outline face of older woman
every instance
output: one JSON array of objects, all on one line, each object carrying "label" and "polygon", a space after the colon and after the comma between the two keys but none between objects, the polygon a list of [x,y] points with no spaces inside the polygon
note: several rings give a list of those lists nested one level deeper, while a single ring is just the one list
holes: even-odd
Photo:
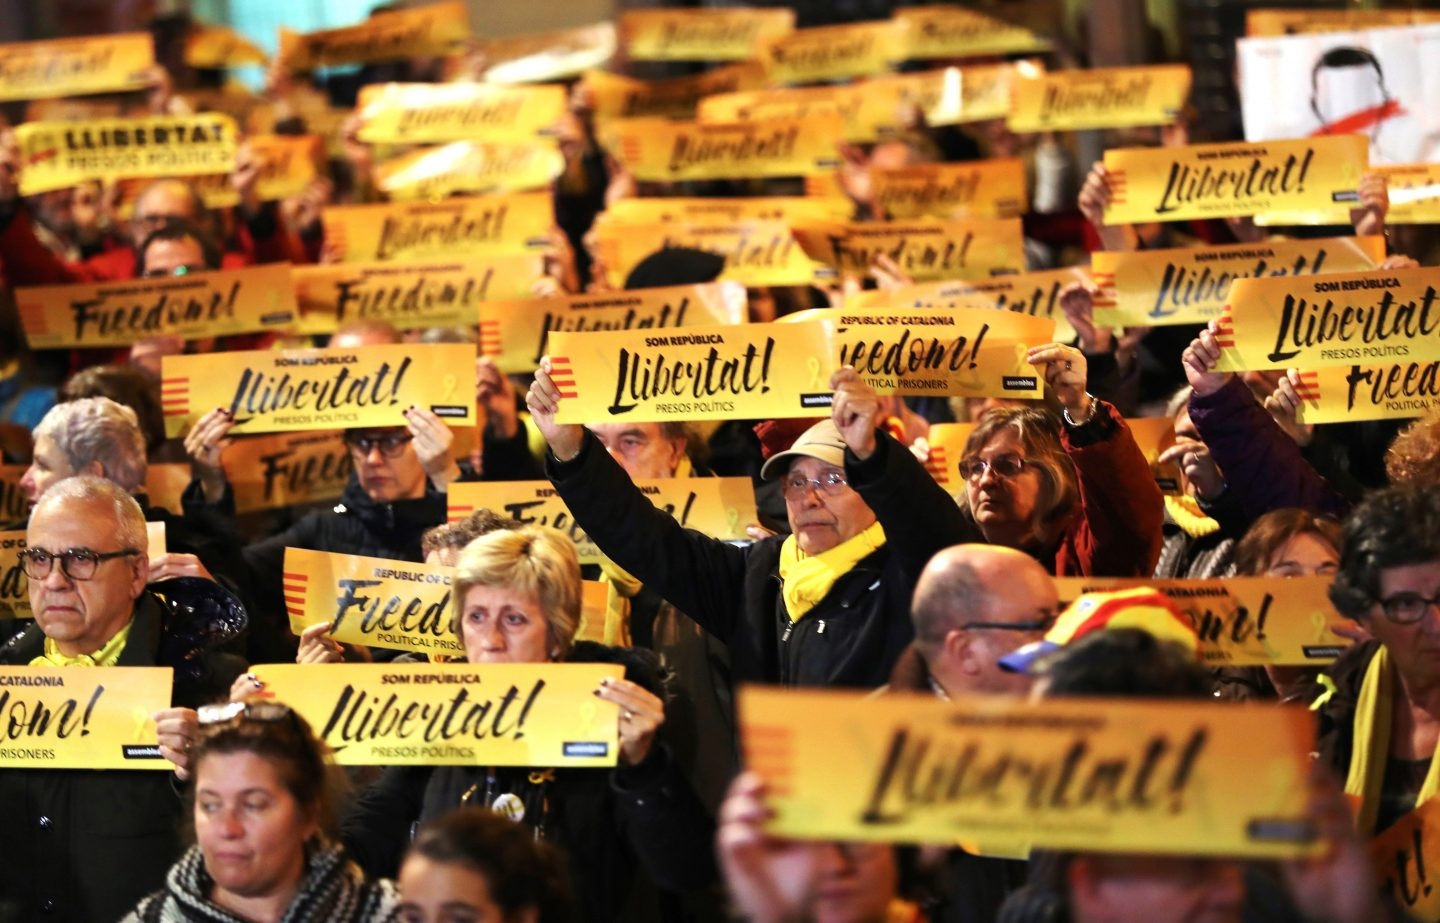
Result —
[{"label": "face of older woman", "polygon": [[1007,426],[996,433],[975,457],[988,464],[984,472],[966,480],[967,497],[973,516],[988,538],[1001,544],[1019,543],[1033,531],[1033,522],[1040,494],[1041,476],[1039,470],[1027,464],[1017,472],[1007,476],[1000,472],[1010,457],[1026,461],[1023,444],[1013,428]]},{"label": "face of older woman", "polygon": [[462,639],[468,663],[541,663],[551,660],[548,625],[537,599],[516,592],[510,588],[475,585],[468,589],[464,599],[461,618]]},{"label": "face of older woman", "polygon": [[[789,521],[800,549],[810,555],[821,554],[858,535],[875,522],[877,518],[860,495],[844,481],[845,470],[812,457],[802,457],[793,462],[785,477],[783,487]],[[789,482],[802,480],[811,481],[803,487],[792,487]]]},{"label": "face of older woman", "polygon": [[[1422,600],[1440,598],[1440,561],[1381,569],[1379,583],[1379,601],[1372,604],[1366,626],[1377,640],[1385,646],[1403,676],[1410,683],[1422,682],[1433,683],[1440,682],[1440,614],[1434,604],[1426,604]],[[1393,604],[1405,600],[1422,613],[1416,622],[1399,625],[1384,613],[1381,603],[1389,599]]]}]

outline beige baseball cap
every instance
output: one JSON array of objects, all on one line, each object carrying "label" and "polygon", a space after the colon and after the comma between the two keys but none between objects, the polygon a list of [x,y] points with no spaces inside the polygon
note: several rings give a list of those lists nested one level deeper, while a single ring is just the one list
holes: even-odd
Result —
[{"label": "beige baseball cap", "polygon": [[844,467],[846,444],[832,420],[826,419],[814,425],[800,435],[789,449],[775,454],[765,462],[761,470],[762,479],[778,478],[787,472],[793,459],[801,457],[811,457],[837,467]]}]

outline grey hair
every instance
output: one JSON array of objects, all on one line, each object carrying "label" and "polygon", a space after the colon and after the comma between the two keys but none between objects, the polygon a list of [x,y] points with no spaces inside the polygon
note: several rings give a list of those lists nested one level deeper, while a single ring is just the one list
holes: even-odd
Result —
[{"label": "grey hair", "polygon": [[34,438],[49,437],[65,456],[73,471],[78,472],[95,462],[99,463],[104,476],[132,494],[143,488],[147,473],[145,438],[134,410],[105,397],[90,397],[58,404],[49,411],[34,430]]},{"label": "grey hair", "polygon": [[148,532],[143,512],[134,497],[115,481],[91,475],[79,475],[57,481],[42,494],[36,505],[36,510],[65,502],[109,508],[115,518],[117,537],[122,548],[133,548],[148,556]]}]

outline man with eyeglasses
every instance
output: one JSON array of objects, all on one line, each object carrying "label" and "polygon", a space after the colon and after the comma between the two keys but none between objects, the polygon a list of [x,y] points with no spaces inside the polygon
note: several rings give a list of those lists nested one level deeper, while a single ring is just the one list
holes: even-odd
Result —
[{"label": "man with eyeglasses", "polygon": [[[99,667],[174,666],[173,706],[154,715],[161,751],[185,776],[189,740],[196,734],[196,706],[223,696],[246,665],[238,658],[216,653],[209,645],[223,642],[244,628],[244,614],[236,601],[207,581],[167,582],[165,601],[145,590],[149,574],[145,522],[137,502],[117,484],[99,477],[80,475],[57,482],[46,491],[32,513],[22,563],[28,578],[34,623],[0,650],[0,664],[82,669]],[[86,921],[119,919],[143,896],[161,886],[168,867],[182,851],[178,833],[182,803],[169,771],[10,769],[0,771],[0,828],[6,832],[6,860],[0,864],[0,919]]]}]

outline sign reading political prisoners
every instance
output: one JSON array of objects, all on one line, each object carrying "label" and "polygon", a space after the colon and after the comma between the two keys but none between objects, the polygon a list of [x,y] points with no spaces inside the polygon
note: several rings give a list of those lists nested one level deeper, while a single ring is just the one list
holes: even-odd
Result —
[{"label": "sign reading political prisoners", "polygon": [[1412,269],[1264,279],[1239,279],[1234,282],[1217,330],[1217,341],[1222,348],[1217,371],[1293,368],[1314,368],[1394,361],[1433,361],[1440,357],[1440,304],[1436,302],[1440,268]]},{"label": "sign reading political prisoners", "polygon": [[257,665],[253,671],[273,697],[297,710],[331,749],[339,765],[462,765],[557,767],[603,767],[617,764],[618,706],[594,696],[603,678],[621,679],[624,668],[610,664],[549,663],[539,664],[345,664],[316,669],[308,665]]},{"label": "sign reading political prisoners", "polygon": [[516,253],[426,261],[326,264],[294,268],[292,274],[300,314],[299,331],[307,334],[332,333],[343,323],[358,320],[383,320],[402,330],[440,326],[470,326],[476,322],[479,303],[493,299],[507,300],[528,297],[535,282],[544,275],[543,255]]},{"label": "sign reading political prisoners", "polygon": [[846,305],[857,309],[960,308],[986,308],[1011,311],[1052,320],[1055,325],[1054,340],[1066,343],[1073,341],[1077,334],[1059,305],[1061,292],[1074,284],[1090,285],[1090,276],[1083,268],[1072,267],[1063,269],[1003,275],[972,281],[954,281],[918,284],[889,289],[863,291],[847,298]]},{"label": "sign reading political prisoners", "polygon": [[1092,273],[1099,290],[1093,301],[1095,323],[1111,327],[1173,325],[1203,323],[1221,315],[1233,280],[1249,278],[1299,277],[1327,273],[1357,272],[1372,269],[1385,258],[1385,239],[1380,236],[1299,240],[1269,240],[1255,243],[1127,252],[1098,251],[1092,255]]},{"label": "sign reading political prisoners", "polygon": [[279,58],[292,70],[303,71],[343,64],[370,63],[431,56],[444,57],[464,50],[464,43],[471,36],[466,5],[461,2],[449,2],[373,14],[364,22],[354,26],[300,34],[281,27],[279,37]]},{"label": "sign reading political prisoners", "polygon": [[1100,129],[1166,125],[1176,122],[1188,98],[1191,84],[1191,70],[1185,64],[1156,66],[1017,73],[1012,82],[1012,105],[1007,117],[1007,126],[1014,132],[1033,132]]},{"label": "sign reading political prisoners", "polygon": [[804,84],[884,74],[905,57],[906,25],[894,20],[811,27],[767,39],[762,42],[759,57],[765,63],[772,82],[782,84]]},{"label": "sign reading political prisoners", "polygon": [[27,195],[74,186],[88,180],[185,175],[229,172],[234,169],[238,143],[236,123],[229,116],[213,113],[199,115],[109,119],[84,122],[26,122],[16,128],[22,163],[20,193]]},{"label": "sign reading political prisoners", "polygon": [[459,141],[437,147],[421,148],[375,165],[374,186],[395,200],[442,199],[457,193],[471,194],[526,191],[548,187],[564,170],[564,156],[553,142],[498,143]]},{"label": "sign reading political prisoners", "polygon": [[[717,478],[683,478],[643,479],[634,482],[657,508],[671,515],[682,526],[725,541],[744,541],[746,525],[757,520],[753,485],[747,477]],[[523,524],[548,526],[564,532],[574,541],[582,564],[593,564],[602,560],[601,552],[580,528],[549,481],[530,482],[470,482],[452,484],[447,495],[448,519],[454,521],[485,509],[510,517]]]},{"label": "sign reading political prisoners", "polygon": [[892,219],[943,218],[1015,218],[1028,210],[1024,166],[1020,158],[1002,158],[961,163],[927,164],[871,171],[874,201],[880,213]]},{"label": "sign reading political prisoners", "polygon": [[958,5],[940,4],[938,5],[903,8],[896,11],[893,17],[906,26],[906,57],[910,59],[931,59],[977,57],[1049,50],[1049,42],[1029,29]]},{"label": "sign reading political prisoners", "polygon": [[321,213],[326,243],[339,249],[345,262],[392,261],[431,257],[474,257],[477,253],[516,252],[549,248],[549,236],[554,220],[552,196],[548,193],[526,193],[451,199],[436,203],[395,203],[328,207]]},{"label": "sign reading political prisoners", "polygon": [[819,115],[800,120],[762,120],[734,123],[673,122],[661,119],[634,119],[613,121],[600,128],[608,147],[627,171],[640,181],[670,182],[707,179],[791,177],[836,170],[841,163],[838,145],[844,138],[844,125],[839,115]]},{"label": "sign reading political prisoners", "polygon": [[1200,639],[1202,658],[1209,667],[1328,664],[1351,644],[1334,630],[1354,625],[1336,611],[1328,596],[1330,577],[1233,577],[1220,579],[1194,580],[1142,578],[1119,579],[1099,578],[1056,578],[1062,608],[1083,594],[1143,586],[1160,589],[1188,616]]},{"label": "sign reading political prisoners", "polygon": [[1431,360],[1372,365],[1333,366],[1300,370],[1296,392],[1301,402],[1296,419],[1303,424],[1385,419],[1402,419],[1423,416],[1440,406],[1440,361]]},{"label": "sign reading political prisoners", "polygon": [[597,70],[587,71],[581,81],[581,86],[593,108],[594,118],[598,121],[646,117],[694,119],[702,102],[712,96],[760,89],[767,84],[764,67],[757,62],[749,61],[717,68],[699,75],[646,81]]},{"label": "sign reading political prisoners", "polygon": [[436,655],[444,659],[464,659],[464,652],[452,629],[451,584],[453,568],[383,559],[290,548],[284,552],[283,587],[291,631],[297,635],[315,624],[330,624],[328,635],[338,642]]},{"label": "sign reading political prisoners", "polygon": [[554,331],[637,330],[667,329],[700,325],[738,325],[747,319],[746,289],[735,281],[552,298],[488,302],[480,308],[480,346],[482,354],[494,359],[503,372],[521,374],[534,371],[548,350],[549,334]]},{"label": "sign reading political prisoners", "polygon": [[1104,217],[1107,225],[1257,215],[1273,210],[1299,210],[1329,208],[1339,203],[1358,203],[1358,183],[1367,166],[1364,137],[1357,135],[1337,135],[1303,140],[1250,143],[1241,142],[1170,148],[1113,149],[1106,152],[1104,159],[1113,192]]},{"label": "sign reading political prisoners", "polygon": [[[1014,697],[968,697],[946,702],[932,696],[749,687],[740,690],[738,714],[745,765],[765,779],[768,805],[776,811],[768,830],[785,837],[955,845],[955,841],[1024,843],[1036,848],[1266,857],[1303,855],[1314,851],[1306,811],[1314,719],[1303,708],[1254,708],[1220,703],[1066,699],[1029,703]],[[1253,771],[1261,758],[1266,771]]]},{"label": "sign reading political prisoners", "polygon": [[759,419],[822,416],[831,403],[830,378],[835,369],[831,339],[826,324],[815,322],[688,328],[678,331],[656,331],[640,336],[631,331],[551,332],[552,376],[562,395],[557,416],[558,423],[579,423],[689,419]]},{"label": "sign reading political prisoners", "polygon": [[147,32],[53,40],[0,44],[0,101],[63,97],[144,89],[149,83],[149,70],[155,63],[152,36]]},{"label": "sign reading political prisoners", "polygon": [[27,287],[16,289],[16,302],[31,348],[67,348],[127,345],[145,337],[171,335],[192,339],[213,336],[287,329],[295,325],[298,314],[289,264],[278,264],[160,278],[136,279],[98,284]]},{"label": "sign reading political prisoners", "polygon": [[6,719],[0,727],[0,768],[51,769],[123,769],[172,770],[174,766],[161,756],[152,714],[170,707],[173,670],[167,667],[142,667],[74,669],[21,666],[0,666],[0,714]]},{"label": "sign reading political prisoners", "polygon": [[916,282],[956,279],[972,280],[1024,271],[1026,265],[1021,220],[1017,219],[982,219],[839,223],[806,225],[793,228],[795,238],[810,257],[834,269],[836,275],[866,278],[876,257],[886,255]]},{"label": "sign reading political prisoners", "polygon": [[620,14],[620,37],[629,58],[639,61],[746,61],[755,57],[761,40],[783,35],[794,30],[795,14],[791,9],[705,9],[650,9],[626,10]]},{"label": "sign reading political prisoners", "polygon": [[474,419],[475,383],[474,347],[464,344],[405,344],[336,349],[232,352],[205,356],[166,356],[162,365],[162,404],[169,435],[181,435],[203,414],[220,407],[233,414],[236,434],[376,426],[405,426],[404,411],[411,407],[425,408],[450,423],[466,424]]},{"label": "sign reading political prisoners", "polygon": [[405,84],[370,84],[361,88],[358,99],[359,139],[369,143],[441,143],[461,140],[495,143],[520,143],[554,135],[567,110],[567,93],[562,85],[510,86],[479,83]]},{"label": "sign reading political prisoners", "polygon": [[632,224],[615,221],[597,221],[595,228],[595,249],[613,287],[622,289],[629,274],[641,261],[662,249],[685,248],[702,250],[724,257],[725,261],[719,278],[752,286],[812,284],[826,273],[826,268],[815,263],[797,241],[785,220],[743,220],[732,223],[686,219],[648,224]]}]

